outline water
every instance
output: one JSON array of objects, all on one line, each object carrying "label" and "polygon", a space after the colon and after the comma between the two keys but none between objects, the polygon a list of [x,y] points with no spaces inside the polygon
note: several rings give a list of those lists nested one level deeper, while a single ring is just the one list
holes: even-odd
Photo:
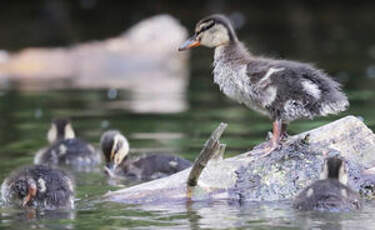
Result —
[{"label": "water", "polygon": [[[163,113],[155,112],[141,113],[130,106],[136,99],[129,90],[99,89],[67,89],[51,91],[25,91],[16,85],[11,84],[0,91],[0,178],[1,182],[14,168],[32,163],[34,154],[40,148],[47,144],[46,135],[50,120],[55,117],[68,116],[72,118],[74,127],[79,136],[97,145],[102,132],[112,128],[119,129],[128,137],[133,154],[148,152],[168,152],[177,154],[190,160],[194,160],[211,131],[222,121],[230,124],[221,141],[227,144],[226,158],[243,152],[263,141],[271,126],[269,120],[231,101],[221,94],[212,81],[209,68],[212,53],[204,49],[194,51],[191,60],[191,75],[187,92],[168,96],[183,99],[185,111],[173,113]],[[263,203],[251,203],[239,204],[235,202],[220,201],[207,203],[201,202],[190,204],[131,205],[103,202],[100,197],[109,190],[115,190],[120,188],[107,183],[107,179],[100,169],[96,172],[77,174],[76,210],[71,211],[33,212],[0,207],[0,229],[160,229],[213,229],[217,228],[230,229],[373,229],[375,213],[375,201],[365,201],[362,211],[351,213],[300,213],[291,208],[290,201]],[[364,121],[371,129],[375,130],[375,107],[374,48],[374,21],[370,19],[373,12],[370,7],[362,7],[357,13],[358,20],[346,20],[350,8],[340,8],[335,14],[330,14],[332,7],[307,9],[298,4],[284,6],[296,13],[287,15],[289,19],[285,17],[286,11],[277,7],[269,14],[264,14],[265,8],[257,6],[253,9],[252,14],[246,14],[247,22],[239,33],[240,37],[251,45],[251,49],[258,53],[316,62],[343,83],[351,103],[350,109],[339,116],[333,116],[307,121],[297,121],[290,126],[289,133],[294,134],[320,126],[345,115],[352,114],[362,117]],[[144,101],[153,100],[155,95],[147,94],[141,96]],[[193,21],[186,15],[184,19],[192,27]],[[367,25],[367,29],[361,29],[359,25]],[[276,28],[278,36],[273,36]],[[234,9],[241,10],[235,4]],[[203,10],[203,16],[209,13]],[[268,17],[272,13],[273,18]]]},{"label": "water", "polygon": [[[232,102],[220,94],[210,81],[211,79],[202,74],[192,79],[187,95],[189,107],[185,112],[169,114],[148,113],[144,114],[135,113],[128,108],[119,109],[107,105],[116,101],[127,101],[129,93],[125,90],[119,90],[115,99],[108,95],[108,90],[81,90],[77,89],[37,92],[28,92],[11,89],[1,91],[0,106],[2,112],[0,148],[0,180],[8,175],[10,171],[19,166],[32,163],[33,153],[46,144],[46,133],[51,118],[59,116],[71,116],[78,135],[97,145],[102,131],[112,128],[121,129],[128,138],[134,153],[158,151],[176,153],[193,161],[207,137],[220,121],[228,122],[229,126],[221,141],[228,144],[226,158],[245,151],[263,140],[266,132],[270,130],[270,123],[267,119]],[[54,212],[36,213],[4,208],[0,209],[1,216],[0,228],[9,229],[93,229],[150,228],[191,229],[210,228],[246,228],[263,229],[271,226],[284,229],[293,229],[305,226],[327,229],[351,229],[359,225],[364,228],[372,226],[375,208],[375,202],[366,203],[363,210],[354,214],[343,213],[326,214],[312,213],[298,213],[292,209],[289,202],[282,202],[259,204],[253,203],[241,204],[225,202],[182,204],[171,205],[167,204],[154,206],[148,205],[133,206],[104,202],[100,198],[106,191],[120,188],[108,185],[107,180],[101,171],[77,175],[76,209],[71,212]],[[354,89],[349,91],[352,103],[351,109],[345,114],[361,115],[370,127],[375,128],[374,110],[368,108],[366,104],[375,99],[374,91]],[[289,129],[292,134],[324,124],[337,117],[329,117],[310,121],[295,122]]]}]

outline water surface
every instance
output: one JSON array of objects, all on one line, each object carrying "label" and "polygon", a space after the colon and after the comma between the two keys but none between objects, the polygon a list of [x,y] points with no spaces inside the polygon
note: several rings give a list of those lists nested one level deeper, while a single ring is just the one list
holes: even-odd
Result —
[{"label": "water surface", "polygon": [[[267,119],[232,102],[220,94],[210,80],[203,75],[193,79],[188,94],[189,110],[174,114],[164,114],[152,113],[142,114],[133,112],[125,107],[121,109],[107,105],[113,102],[129,100],[127,90],[118,90],[116,98],[109,97],[108,90],[83,90],[77,89],[37,92],[26,92],[10,89],[1,91],[0,104],[2,115],[0,134],[0,176],[1,180],[15,168],[32,162],[34,154],[39,148],[47,144],[46,135],[51,117],[70,116],[78,135],[97,145],[102,132],[111,128],[120,129],[128,137],[134,154],[153,152],[168,152],[178,154],[193,161],[205,140],[221,120],[230,124],[221,141],[228,144],[226,158],[245,151],[264,140],[266,132],[270,130],[270,123]],[[211,203],[180,204],[176,205],[162,204],[155,206],[132,206],[103,202],[99,198],[107,191],[121,188],[108,185],[106,178],[100,170],[96,172],[78,174],[76,179],[77,185],[77,208],[72,212],[54,212],[32,213],[6,208],[0,209],[1,217],[0,227],[8,229],[99,229],[140,228],[166,228],[175,229],[194,228],[230,228],[235,227],[261,229],[270,226],[286,229],[293,229],[304,226],[332,229],[350,229],[358,224],[365,229],[373,224],[374,202],[366,203],[363,210],[355,214],[339,213],[325,215],[317,213],[298,213],[292,209],[289,202],[257,204],[250,203],[246,204],[231,203],[223,201]],[[348,91],[352,104],[351,109],[342,115],[353,114],[363,117],[366,123],[373,128],[375,124],[374,110],[366,105],[375,100],[374,91],[356,89]],[[312,121],[299,121],[291,124],[290,133],[296,133],[322,125],[338,117],[333,116]]]}]

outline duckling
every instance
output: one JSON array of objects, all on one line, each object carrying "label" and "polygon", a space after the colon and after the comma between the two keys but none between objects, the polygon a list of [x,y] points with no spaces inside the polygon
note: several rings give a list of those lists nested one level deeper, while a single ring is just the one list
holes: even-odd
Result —
[{"label": "duckling", "polygon": [[47,138],[51,146],[38,151],[34,159],[35,164],[63,165],[71,166],[76,169],[80,169],[94,166],[100,163],[101,161],[100,153],[94,149],[94,147],[83,140],[75,138],[75,133],[72,126],[70,121],[67,119],[54,119],[52,123],[47,135]]},{"label": "duckling", "polygon": [[298,119],[311,119],[317,116],[325,116],[329,114],[336,114],[347,109],[349,103],[339,84],[330,78],[327,74],[311,65],[294,61],[272,59],[256,56],[249,52],[239,40],[229,20],[224,15],[212,15],[200,20],[195,26],[195,34],[178,49],[181,51],[200,46],[204,46],[215,49],[213,69],[214,81],[226,96],[268,117],[273,120],[273,134],[269,142],[265,145],[264,154],[269,153],[281,146],[282,139],[287,136],[287,125],[291,122]]},{"label": "duckling", "polygon": [[140,157],[130,159],[128,158],[129,148],[129,144],[126,138],[117,130],[111,130],[104,133],[101,138],[101,147],[105,158],[106,164],[105,171],[112,177],[124,177],[139,180],[150,180],[170,175],[185,169],[191,166],[191,162],[180,157],[171,155],[161,154],[147,154]]},{"label": "duckling", "polygon": [[2,199],[7,205],[19,207],[27,207],[47,209],[70,208],[74,208],[74,183],[71,177],[67,175],[64,171],[57,169],[51,168],[45,165],[35,165],[33,166],[28,166],[14,172],[3,181],[1,188]]},{"label": "duckling", "polygon": [[325,160],[324,167],[321,174],[321,179],[315,182],[306,188],[295,198],[293,206],[299,210],[307,211],[311,210],[330,211],[338,211],[353,210],[360,209],[359,194],[347,186],[348,176],[346,163],[341,157],[336,156],[334,157],[330,157]]},{"label": "duckling", "polygon": [[52,120],[51,126],[47,134],[47,139],[50,144],[52,144],[58,141],[66,139],[70,139],[75,138],[75,133],[73,128],[69,119],[63,118],[60,118]]}]

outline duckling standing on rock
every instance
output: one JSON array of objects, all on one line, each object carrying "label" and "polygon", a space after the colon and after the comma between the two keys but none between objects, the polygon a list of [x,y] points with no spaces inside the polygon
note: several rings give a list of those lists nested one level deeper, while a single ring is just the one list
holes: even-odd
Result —
[{"label": "duckling standing on rock", "polygon": [[79,170],[88,168],[93,167],[101,162],[100,152],[96,151],[94,147],[81,139],[75,138],[75,133],[69,120],[65,119],[54,119],[52,124],[47,136],[48,140],[52,145],[39,151],[36,155],[34,159],[34,164],[62,165],[72,166],[74,168]]},{"label": "duckling standing on rock", "polygon": [[199,46],[215,48],[214,63],[214,81],[227,96],[248,107],[269,117],[273,120],[273,134],[270,141],[266,146],[265,151],[266,155],[279,147],[282,137],[286,135],[287,124],[292,121],[305,118],[311,119],[317,116],[325,116],[329,114],[336,114],[346,109],[349,104],[347,99],[340,88],[340,84],[331,79],[328,75],[308,64],[284,60],[278,60],[253,56],[239,40],[230,22],[224,15],[212,15],[201,20],[197,23],[194,36],[185,42],[179,49],[180,51]]},{"label": "duckling standing on rock", "polygon": [[331,211],[337,211],[354,210],[360,208],[359,195],[347,186],[348,177],[345,161],[337,156],[328,158],[325,161],[324,168],[321,176],[321,180],[315,182],[306,188],[295,198],[294,205],[295,209],[306,211],[310,210]]},{"label": "duckling standing on rock", "polygon": [[173,174],[192,166],[191,162],[180,157],[171,155],[159,154],[148,154],[138,158],[128,159],[129,145],[127,139],[118,131],[112,130],[104,133],[101,138],[101,146],[106,162],[106,172],[112,177],[125,177],[140,180],[151,180]]},{"label": "duckling standing on rock", "polygon": [[2,200],[8,205],[12,205],[18,207],[28,207],[48,209],[67,208],[74,208],[74,184],[71,178],[66,173],[61,170],[42,165],[36,165],[23,168],[22,170],[18,170],[4,180],[1,186]]}]

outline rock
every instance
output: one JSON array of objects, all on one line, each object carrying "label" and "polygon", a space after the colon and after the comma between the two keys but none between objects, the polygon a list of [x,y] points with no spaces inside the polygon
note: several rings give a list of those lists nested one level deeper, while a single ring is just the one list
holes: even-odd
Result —
[{"label": "rock", "polygon": [[[287,142],[283,144],[282,148],[273,152],[267,156],[257,155],[256,150],[223,160],[217,159],[209,161],[200,178],[197,186],[193,188],[191,196],[187,196],[188,192],[186,184],[190,169],[181,172],[171,176],[114,192],[107,193],[104,198],[111,201],[129,203],[179,202],[189,199],[194,200],[206,200],[227,199],[237,201],[259,201],[263,200],[270,201],[289,199],[293,197],[309,184],[318,179],[321,171],[324,155],[333,152],[342,154],[347,161],[349,172],[349,186],[363,194],[368,195],[373,194],[373,186],[369,177],[368,169],[375,166],[375,135],[363,122],[352,116],[347,116],[324,126],[289,138]],[[363,172],[367,173],[366,178]]]},{"label": "rock", "polygon": [[[181,69],[181,60],[187,59],[186,55],[182,55],[176,51],[180,43],[186,39],[187,33],[186,29],[180,25],[178,21],[169,15],[159,15],[142,21],[135,25],[126,32],[120,36],[102,41],[97,41],[79,44],[72,47],[62,48],[28,48],[18,53],[8,56],[5,50],[0,53],[0,57],[6,56],[8,58],[1,58],[1,72],[10,76],[21,78],[59,78],[64,77],[68,78],[73,76],[77,77],[98,78],[114,78],[118,77],[123,78],[130,78],[127,74],[137,72],[148,72],[152,69],[157,68],[168,68],[168,71],[177,71]],[[106,74],[112,74],[107,77]],[[90,84],[99,84],[95,82]]]},{"label": "rock", "polygon": [[187,37],[187,31],[174,17],[167,15],[159,15],[144,20],[135,25],[126,32],[117,37],[101,41],[88,42],[65,48],[29,48],[1,59],[0,52],[0,78],[7,78],[16,82],[17,87],[21,89],[42,89],[74,87],[85,88],[106,88],[129,89],[132,94],[132,100],[128,102],[119,102],[108,105],[117,108],[127,107],[136,112],[180,112],[185,110],[187,106],[184,96],[188,80],[188,55],[177,51],[178,47]]},{"label": "rock", "polygon": [[0,50],[0,65],[7,62],[9,58],[9,56],[8,52],[4,50]]}]

